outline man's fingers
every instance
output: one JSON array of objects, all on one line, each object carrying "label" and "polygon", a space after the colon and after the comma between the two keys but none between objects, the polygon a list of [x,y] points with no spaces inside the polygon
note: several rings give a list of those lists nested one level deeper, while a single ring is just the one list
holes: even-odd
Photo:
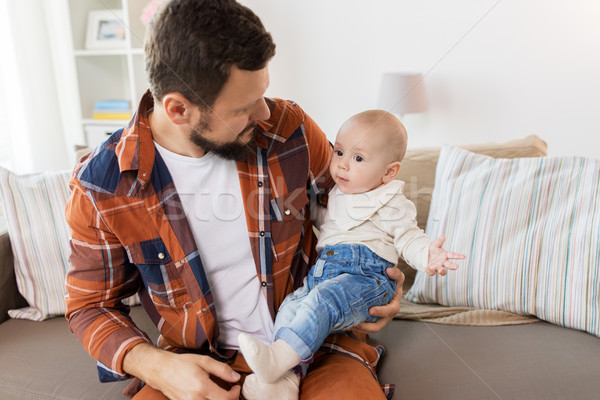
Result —
[{"label": "man's fingers", "polygon": [[216,382],[211,381],[208,386],[206,393],[203,398],[211,400],[213,399],[224,400],[238,400],[239,398],[241,387],[240,385],[236,385],[229,390],[224,389],[215,383]]},{"label": "man's fingers", "polygon": [[241,390],[241,385],[234,385],[229,391],[232,397],[232,399],[236,400],[240,398]]},{"label": "man's fingers", "polygon": [[401,287],[405,279],[405,275],[404,274],[399,268],[394,267],[390,267],[386,269],[386,272],[389,278],[395,281],[396,281],[397,285]]},{"label": "man's fingers", "polygon": [[210,374],[215,376],[225,381],[230,382],[236,382],[240,379],[240,375],[227,365],[212,358],[207,356],[203,356],[199,362],[203,369]]},{"label": "man's fingers", "polygon": [[[354,330],[365,333],[376,333],[382,330],[394,317],[387,317],[385,318],[381,318],[375,322],[362,322],[351,329]],[[375,307],[371,308],[372,309]]]},{"label": "man's fingers", "polygon": [[233,386],[230,390],[227,391],[216,384],[213,385],[217,387],[208,394],[207,393],[206,399],[213,400],[211,399],[220,400],[222,399],[227,400],[237,400],[240,398],[241,386],[237,385]]},{"label": "man's fingers", "polygon": [[379,317],[382,319],[385,318],[392,318],[399,312],[400,308],[400,299],[397,293],[390,300],[389,304],[382,306],[374,306],[368,309],[370,316]]},{"label": "man's fingers", "polygon": [[386,269],[387,276],[396,282],[396,293],[391,298],[389,304],[382,306],[376,306],[369,308],[369,315],[380,318],[375,322],[363,322],[355,326],[353,330],[365,333],[375,333],[381,331],[393,318],[400,311],[400,297],[402,293],[402,285],[406,276],[397,268],[391,267]]},{"label": "man's fingers", "polygon": [[240,375],[227,365],[208,356],[201,356],[199,363],[203,370],[208,374],[207,381],[203,390],[205,399],[234,400],[238,400],[240,395],[241,387],[240,385],[236,385],[227,390],[221,387],[208,376],[212,375],[228,382],[236,382],[240,379]]}]

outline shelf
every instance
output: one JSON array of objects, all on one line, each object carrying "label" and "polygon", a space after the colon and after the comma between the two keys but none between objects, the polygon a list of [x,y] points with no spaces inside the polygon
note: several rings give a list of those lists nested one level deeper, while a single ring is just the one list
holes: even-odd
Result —
[{"label": "shelf", "polygon": [[134,103],[130,89],[130,80],[134,77],[129,72],[127,56],[121,55],[107,55],[100,57],[76,57],[76,62],[81,109],[83,119],[91,119],[94,111],[94,102],[109,99],[126,99]]},{"label": "shelf", "polygon": [[[93,119],[95,102],[110,99],[124,99],[130,101],[135,112],[138,102],[148,87],[145,75],[145,66],[144,39],[146,27],[139,17],[150,0],[61,0],[62,7],[67,11],[65,34],[66,38],[60,38],[61,42],[69,42],[69,48],[64,61],[75,77],[71,86],[64,89],[61,101],[65,110],[71,110],[67,118],[71,120],[69,135],[69,146],[78,145],[94,146],[106,138],[109,133],[126,125],[128,120],[111,120]],[[86,39],[88,32],[88,19],[90,12],[97,10],[110,10],[122,17],[127,30],[126,42],[123,46],[93,49],[86,48]]]},{"label": "shelf", "polygon": [[120,127],[125,125],[128,123],[129,119],[125,120],[126,119],[118,120],[114,120],[92,119],[83,119],[82,121],[84,125],[113,125],[117,127]]}]

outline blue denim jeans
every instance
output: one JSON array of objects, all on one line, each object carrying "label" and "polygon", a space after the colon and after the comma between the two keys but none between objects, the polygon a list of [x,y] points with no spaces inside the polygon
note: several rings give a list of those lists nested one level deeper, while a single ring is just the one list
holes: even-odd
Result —
[{"label": "blue denim jeans", "polygon": [[326,246],[320,253],[315,265],[311,269],[302,286],[285,298],[278,312],[274,326],[275,340],[282,339],[295,349],[304,361],[308,361],[331,332],[347,330],[363,321],[374,321],[378,319],[367,314],[370,307],[388,304],[395,291],[395,282],[388,277],[385,270],[393,265],[373,252],[364,245],[355,244]]}]

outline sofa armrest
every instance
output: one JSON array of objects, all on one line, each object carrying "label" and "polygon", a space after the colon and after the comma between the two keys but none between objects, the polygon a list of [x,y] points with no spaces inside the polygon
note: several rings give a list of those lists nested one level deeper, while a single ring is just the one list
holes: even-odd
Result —
[{"label": "sofa armrest", "polygon": [[14,260],[8,233],[6,232],[0,232],[0,324],[9,318],[7,312],[10,309],[26,307],[28,302],[20,295],[15,278],[14,265]]}]

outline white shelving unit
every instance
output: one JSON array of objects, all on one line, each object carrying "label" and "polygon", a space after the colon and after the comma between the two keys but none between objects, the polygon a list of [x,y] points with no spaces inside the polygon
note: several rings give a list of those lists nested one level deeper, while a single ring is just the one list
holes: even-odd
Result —
[{"label": "white shelving unit", "polygon": [[[63,13],[69,15],[66,21],[68,29],[63,30],[63,39],[72,44],[64,52],[67,59],[63,66],[72,77],[66,85],[62,101],[67,113],[63,112],[63,120],[67,118],[67,143],[72,146],[98,146],[108,135],[126,124],[127,120],[109,120],[93,119],[94,102],[109,99],[125,99],[131,101],[132,111],[136,110],[138,102],[148,86],[145,76],[143,43],[145,32],[145,26],[140,19],[143,8],[148,4],[150,0],[63,0]],[[86,49],[86,38],[89,12],[95,10],[108,10],[116,16],[119,12],[126,28],[125,46],[118,48]]]}]

